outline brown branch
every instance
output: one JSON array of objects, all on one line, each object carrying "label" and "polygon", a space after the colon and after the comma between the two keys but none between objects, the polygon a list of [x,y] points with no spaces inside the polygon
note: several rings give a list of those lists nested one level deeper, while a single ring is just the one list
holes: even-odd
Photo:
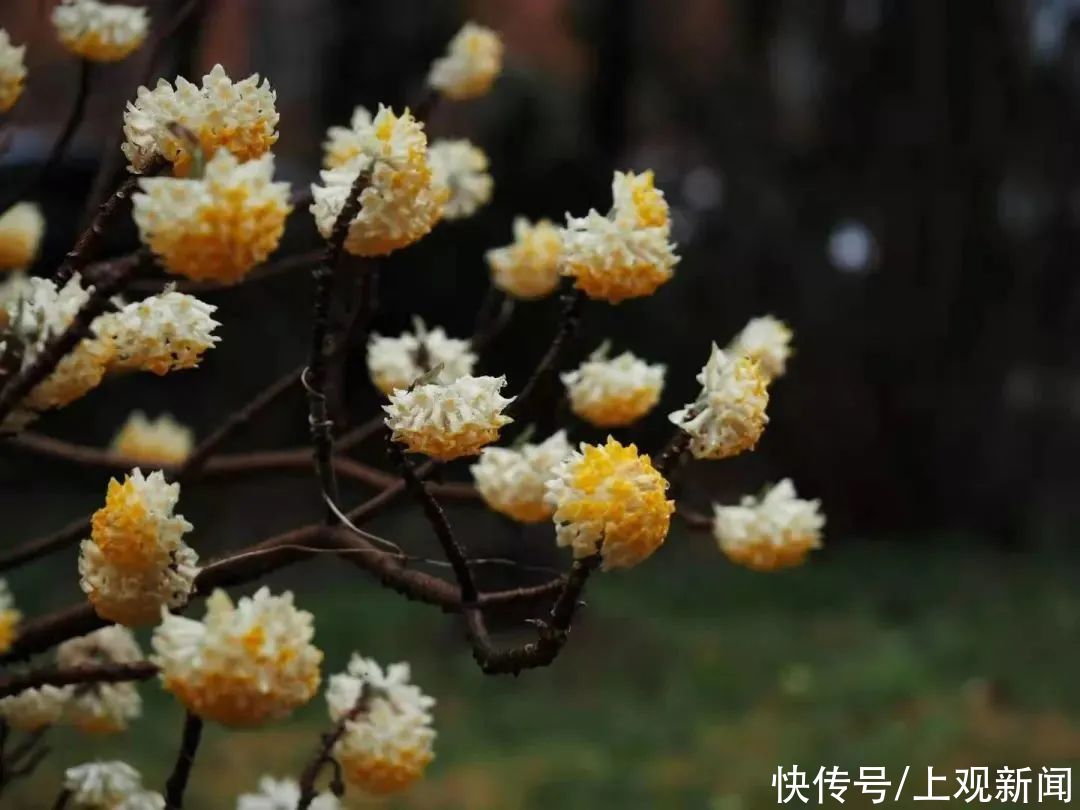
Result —
[{"label": "brown branch", "polygon": [[[305,767],[298,782],[300,794],[295,810],[307,810],[318,795],[316,782],[325,765],[333,763],[333,748],[344,734],[348,723],[356,719],[368,709],[368,701],[366,684],[362,684],[355,705],[333,726],[330,731],[321,735],[319,744],[313,757]],[[339,797],[344,790],[343,785],[335,783],[333,791]]]},{"label": "brown branch", "polygon": [[86,301],[63,332],[49,340],[45,347],[31,363],[8,381],[0,391],[0,423],[35,387],[49,376],[66,355],[73,351],[80,342],[89,335],[92,322],[112,306],[111,298],[120,291],[146,258],[146,254],[141,251],[132,256],[126,264],[115,269],[114,273],[95,284]]},{"label": "brown branch", "polygon": [[63,788],[52,806],[52,810],[66,810],[73,795],[71,791]]},{"label": "brown branch", "polygon": [[[124,179],[109,197],[99,207],[89,225],[83,232],[72,249],[66,255],[64,261],[54,274],[53,279],[58,285],[66,283],[74,274],[85,269],[99,245],[106,228],[119,211],[121,205],[130,195],[136,186],[139,176],[133,175]],[[166,159],[159,155],[150,161],[141,176],[150,176],[158,174],[167,164]]]},{"label": "brown branch", "polygon": [[202,735],[203,723],[202,719],[193,713],[188,711],[185,718],[180,748],[175,766],[166,783],[165,794],[166,810],[182,810],[184,795]]},{"label": "brown branch", "polygon": [[148,679],[157,674],[159,668],[147,661],[129,663],[89,664],[71,668],[47,667],[0,679],[0,698],[18,694],[28,689],[39,688],[46,685],[58,686],[98,683],[113,683]]},{"label": "brown branch", "polygon": [[653,462],[655,469],[663,475],[667,476],[679,466],[685,453],[689,446],[691,438],[687,432],[677,428],[663,448],[655,455]]},{"label": "brown branch", "polygon": [[561,299],[562,305],[558,324],[550,346],[541,358],[530,377],[507,409],[510,415],[518,417],[527,412],[525,406],[552,372],[557,370],[568,344],[580,325],[580,316],[583,297],[579,290],[572,289],[564,292]]},{"label": "brown branch", "polygon": [[[135,291],[149,293],[158,293],[171,284],[176,291],[193,294],[235,289],[239,286],[272,278],[282,274],[304,269],[310,269],[316,262],[320,261],[324,253],[323,249],[316,249],[268,261],[255,267],[238,282],[230,283],[208,280],[195,280],[165,277],[136,279],[128,287]],[[124,258],[120,258],[91,264],[86,269],[87,274],[91,275],[106,269],[114,262]]]},{"label": "brown branch", "polygon": [[30,195],[48,176],[64,157],[69,145],[83,118],[91,86],[92,63],[85,59],[80,59],[77,89],[71,108],[58,136],[44,162],[28,181],[10,192],[0,204],[0,216],[20,200]]}]

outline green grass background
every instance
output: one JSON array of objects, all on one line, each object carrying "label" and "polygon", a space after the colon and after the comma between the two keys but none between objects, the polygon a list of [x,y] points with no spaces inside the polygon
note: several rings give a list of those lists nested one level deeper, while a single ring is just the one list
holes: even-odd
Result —
[{"label": "green grass background", "polygon": [[[437,755],[426,780],[407,795],[382,804],[350,799],[350,806],[481,810],[689,808],[728,810],[777,806],[770,778],[777,765],[833,766],[885,765],[897,778],[905,765],[913,766],[904,797],[894,807],[934,807],[910,798],[924,787],[926,767],[1080,765],[1080,659],[1075,655],[1080,619],[1079,559],[1057,555],[1003,555],[975,545],[942,541],[851,543],[830,548],[801,569],[776,574],[755,574],[727,564],[704,535],[675,535],[657,556],[636,570],[600,575],[589,592],[589,608],[554,666],[515,677],[483,677],[460,639],[455,619],[380,590],[354,574],[287,578],[302,605],[314,612],[328,672],[342,668],[353,648],[384,662],[409,660],[419,685],[436,697]],[[253,788],[260,774],[297,775],[327,721],[321,696],[288,721],[254,733],[209,728],[194,771],[188,808],[234,808],[237,794]],[[173,761],[182,718],[179,707],[152,682],[142,688],[147,711],[126,735],[89,740],[64,729],[52,733],[53,755],[32,779],[0,801],[15,810],[50,807],[63,768],[88,758],[124,758],[140,768],[150,786],[160,787]],[[870,806],[866,799],[849,793],[846,807]]]}]

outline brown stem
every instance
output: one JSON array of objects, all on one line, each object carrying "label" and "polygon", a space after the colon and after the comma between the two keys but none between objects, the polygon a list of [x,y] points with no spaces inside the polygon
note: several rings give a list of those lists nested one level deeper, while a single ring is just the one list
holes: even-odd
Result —
[{"label": "brown stem", "polygon": [[14,376],[0,391],[0,423],[35,387],[49,376],[66,355],[73,351],[80,342],[89,335],[92,322],[112,305],[111,298],[123,288],[126,283],[148,257],[146,253],[140,251],[132,256],[126,264],[116,269],[113,274],[95,284],[86,301],[63,332],[51,339],[32,363]]},{"label": "brown stem", "polygon": [[167,810],[182,810],[184,795],[201,738],[203,726],[202,719],[189,711],[185,718],[180,749],[175,766],[166,783],[165,796]]},{"label": "brown stem", "polygon": [[333,762],[333,749],[345,732],[348,723],[354,720],[367,710],[368,703],[366,686],[362,684],[356,703],[334,726],[330,731],[322,735],[314,756],[304,768],[299,781],[300,796],[295,810],[307,810],[318,795],[316,783],[320,774],[325,766]]},{"label": "brown stem", "polygon": [[691,438],[689,434],[678,427],[663,448],[655,455],[653,462],[655,469],[665,476],[674,471],[681,462],[682,458],[690,443]]},{"label": "brown stem", "polygon": [[508,408],[508,414],[518,417],[526,413],[526,406],[549,374],[557,369],[568,344],[580,325],[580,316],[583,297],[579,290],[571,289],[563,293],[559,322],[549,348],[542,357],[528,380]]},{"label": "brown stem", "polygon": [[18,675],[13,675],[0,680],[0,698],[18,694],[28,689],[39,688],[45,685],[58,686],[98,683],[113,683],[148,679],[157,674],[158,668],[149,661],[129,663],[87,664],[71,668],[50,667],[34,670]]},{"label": "brown stem", "polygon": [[52,806],[52,810],[64,810],[68,807],[70,799],[72,798],[72,792],[66,789],[63,789],[54,802]]}]

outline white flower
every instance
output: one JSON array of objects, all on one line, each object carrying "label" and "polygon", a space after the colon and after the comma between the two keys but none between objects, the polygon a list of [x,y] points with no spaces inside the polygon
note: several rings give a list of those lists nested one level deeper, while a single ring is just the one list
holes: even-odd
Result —
[{"label": "white flower", "polygon": [[791,354],[792,331],[785,323],[771,316],[763,316],[751,319],[726,349],[727,353],[736,356],[744,356],[756,361],[763,375],[770,381],[784,374],[786,369],[786,363]]},{"label": "white flower", "polygon": [[669,420],[691,436],[690,450],[696,458],[718,459],[736,455],[755,446],[768,421],[766,410],[769,398],[766,381],[753,360],[745,357],[730,358],[713,343],[709,361],[696,378],[704,388],[696,401],[669,415]]},{"label": "white flower", "polygon": [[382,409],[388,414],[384,421],[392,431],[392,440],[404,443],[411,452],[424,454],[442,460],[477,454],[481,447],[496,440],[501,427],[513,421],[502,412],[514,398],[504,398],[499,393],[505,384],[505,377],[464,376],[447,384],[432,383],[417,385],[410,390],[396,390]]},{"label": "white flower", "polygon": [[597,427],[612,427],[629,425],[647,414],[658,402],[663,388],[665,369],[664,364],[649,364],[627,351],[613,358],[608,359],[605,343],[575,370],[561,374],[561,379],[566,387],[572,412]]},{"label": "white flower", "polygon": [[138,462],[159,465],[179,465],[190,455],[194,445],[194,432],[168,414],[163,414],[151,421],[142,411],[136,410],[131,413],[111,442],[110,450]]},{"label": "white flower", "polygon": [[102,762],[98,761],[70,768],[65,771],[63,788],[71,793],[70,800],[74,807],[80,810],[110,810],[133,794],[142,791],[141,777],[135,769],[123,762],[117,761]]},{"label": "white flower", "polygon": [[555,468],[572,452],[564,431],[560,430],[541,443],[525,444],[520,447],[486,447],[482,449],[478,461],[470,467],[477,489],[487,504],[493,509],[521,522],[531,523],[549,519],[555,508],[545,501],[545,484],[553,475]]},{"label": "white flower", "polygon": [[367,366],[374,384],[383,394],[389,394],[398,389],[407,388],[432,369],[440,369],[431,381],[446,384],[471,373],[477,358],[468,340],[449,338],[441,327],[428,330],[420,319],[416,319],[413,333],[407,331],[396,337],[385,337],[373,332],[369,340],[367,350]]},{"label": "white flower", "polygon": [[[296,810],[300,797],[299,784],[290,778],[278,779],[265,776],[259,780],[259,792],[255,794],[244,794],[239,797],[236,810]],[[310,810],[339,810],[340,804],[337,798],[329,793],[321,793],[309,804]]]},{"label": "white flower", "polygon": [[0,715],[12,728],[26,732],[32,732],[57,723],[72,692],[72,686],[58,687],[50,685],[44,685],[37,688],[30,688],[13,695],[0,699]]},{"label": "white flower", "polygon": [[406,663],[393,664],[385,671],[373,660],[353,654],[347,672],[332,676],[326,694],[330,717],[335,722],[346,720],[344,733],[334,748],[334,756],[340,761],[346,780],[371,794],[384,795],[404,789],[421,777],[427,765],[434,758],[433,747],[435,733],[431,726],[430,710],[436,702],[410,683],[410,669]]},{"label": "white flower", "polygon": [[525,217],[516,217],[513,224],[514,243],[487,251],[485,257],[490,267],[494,285],[505,292],[518,298],[533,299],[548,295],[557,288],[560,276],[561,241],[560,232],[549,220],[541,219],[534,226]]},{"label": "white flower", "polygon": [[133,634],[128,628],[118,625],[109,625],[85,635],[68,640],[60,644],[57,650],[57,660],[62,668],[73,668],[92,663],[133,663],[143,660],[143,654]]},{"label": "white flower", "polygon": [[657,550],[666,539],[675,502],[666,499],[667,481],[653,466],[648,456],[639,454],[635,445],[623,445],[610,437],[605,445],[580,444],[580,452],[572,452],[556,467],[546,485],[546,498],[554,508],[557,545],[571,547],[575,558],[586,558],[600,551],[604,570],[637,565]]},{"label": "white flower", "polygon": [[440,91],[449,98],[459,100],[477,97],[487,93],[502,67],[503,45],[497,33],[468,21],[450,41],[446,55],[434,61],[429,71],[428,82],[431,87]]},{"label": "white flower", "polygon": [[7,31],[0,27],[0,113],[6,112],[12,108],[22,93],[27,72],[24,63],[26,46],[14,46]]},{"label": "white flower", "polygon": [[634,228],[650,228],[654,227],[666,229],[670,227],[670,211],[662,191],[654,186],[654,173],[650,170],[640,173],[615,171],[612,186],[613,205],[612,218],[627,227]]},{"label": "white flower", "polygon": [[273,597],[265,586],[252,597],[242,597],[236,605],[222,589],[214,592],[207,601],[207,612],[202,622],[163,612],[162,622],[154,631],[152,642],[156,655],[151,660],[160,667],[164,688],[176,695],[189,711],[227,726],[248,727],[283,718],[310,699],[319,685],[322,653],[311,642],[314,632],[312,614],[295,608],[291,592]]},{"label": "white flower", "polygon": [[290,211],[288,182],[273,182],[274,158],[270,152],[241,164],[229,151],[221,149],[206,164],[204,175],[197,179],[154,177],[139,179],[140,191],[132,195],[133,215],[142,239],[161,260],[169,271],[197,280],[214,280],[226,283],[238,282],[257,264],[264,261],[278,246]]},{"label": "white flower", "polygon": [[469,217],[491,200],[493,186],[493,180],[489,172],[489,162],[485,153],[467,140],[435,140],[429,147],[429,157],[434,183],[447,189],[448,197],[442,215],[449,220]]},{"label": "white flower", "polygon": [[732,560],[755,570],[769,571],[800,564],[804,561],[809,551],[821,547],[821,531],[826,521],[820,510],[820,501],[799,499],[790,479],[785,479],[766,491],[760,499],[745,495],[738,506],[725,506],[714,504],[714,535],[722,551]]},{"label": "white flower", "polygon": [[149,23],[145,8],[125,5],[101,3],[96,0],[63,0],[53,9],[52,20],[60,40],[71,52],[88,60],[99,62],[113,62],[123,59],[139,47],[147,35]]},{"label": "white flower", "polygon": [[[119,804],[115,806],[112,810],[164,810],[165,806],[165,798],[156,792],[143,790],[130,795],[123,801]],[[313,810],[318,810],[314,804],[312,806]]]},{"label": "white flower", "polygon": [[[370,256],[384,255],[415,242],[429,232],[441,216],[449,190],[434,183],[423,126],[406,110],[400,117],[381,104],[377,115],[367,124],[356,129],[353,134],[356,153],[337,167],[321,171],[322,185],[312,184],[313,202],[310,209],[321,236],[328,238],[360,172],[371,173],[366,185],[360,195],[361,208],[350,224],[344,248],[353,255]],[[353,122],[363,122],[363,116],[354,115]]]},{"label": "white flower", "polygon": [[156,620],[163,606],[174,607],[186,601],[198,572],[196,552],[184,543],[182,536],[194,527],[181,516],[172,514],[180,494],[179,483],[168,484],[159,470],[145,477],[137,467],[121,484],[115,479],[110,480],[105,505],[93,515],[91,538],[82,542],[79,561],[80,585],[101,617],[128,625],[148,624]]},{"label": "white flower", "polygon": [[32,264],[37,255],[45,227],[45,220],[38,205],[31,202],[19,202],[0,215],[0,270],[24,268]]},{"label": "white flower", "polygon": [[373,118],[369,110],[363,106],[356,106],[354,110],[348,127],[332,126],[328,129],[327,138],[323,145],[324,149],[323,168],[328,169],[343,168],[364,152],[364,136],[372,126]]},{"label": "white flower", "polygon": [[177,124],[194,134],[207,158],[221,146],[243,161],[258,157],[269,151],[278,138],[276,128],[280,117],[275,106],[276,97],[268,82],[260,82],[258,73],[234,84],[219,64],[215,66],[198,86],[179,76],[174,87],[162,78],[153,90],[143,87],[138,88],[136,102],[129,102],[124,114],[124,133],[127,141],[121,146],[135,173],[140,173],[155,156],[161,155],[171,162],[176,176],[188,175],[193,157],[188,147],[170,128],[170,124]]},{"label": "white flower", "polygon": [[97,322],[101,331],[111,339],[117,355],[110,368],[116,371],[147,370],[160,375],[173,370],[193,368],[198,365],[203,353],[214,346],[220,340],[212,333],[220,324],[210,316],[217,308],[192,296],[171,290],[124,306],[118,312],[103,316]]},{"label": "white flower", "polygon": [[0,278],[0,310],[3,310],[3,317],[7,318],[7,312],[9,305],[16,304],[19,299],[25,299],[32,294],[34,287],[30,277],[22,270],[15,270]]},{"label": "white flower", "polygon": [[[115,733],[124,730],[130,721],[140,716],[142,703],[135,684],[123,682],[114,684],[98,683],[78,687],[64,706],[65,719],[84,732],[104,734]],[[62,668],[69,669],[91,664],[108,664],[131,663],[143,660],[142,652],[129,629],[116,625],[112,625],[63,643],[57,649],[57,661]]]}]

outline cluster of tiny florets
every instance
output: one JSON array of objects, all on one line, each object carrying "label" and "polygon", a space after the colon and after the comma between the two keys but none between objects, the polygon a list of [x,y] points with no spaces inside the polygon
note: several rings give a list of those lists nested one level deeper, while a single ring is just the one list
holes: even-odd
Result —
[{"label": "cluster of tiny florets", "polygon": [[53,10],[52,21],[60,40],[70,52],[85,59],[96,62],[112,62],[121,60],[136,50],[144,41],[148,32],[149,20],[144,7],[102,3],[97,0],[63,0]]},{"label": "cluster of tiny florets", "polygon": [[434,757],[433,746],[435,737],[430,711],[436,701],[410,682],[410,667],[403,663],[390,665],[385,671],[373,660],[354,654],[346,672],[332,676],[325,695],[331,720],[344,723],[344,732],[332,751],[348,782],[373,795],[386,795],[403,790],[418,780]]},{"label": "cluster of tiny florets", "polygon": [[509,245],[489,250],[486,254],[486,260],[491,270],[492,282],[499,289],[515,297],[527,300],[541,298],[553,292],[559,285],[562,244],[559,230],[548,220],[542,219],[533,224],[523,217],[516,217],[513,224],[514,241]]},{"label": "cluster of tiny florets", "polygon": [[0,215],[0,271],[25,268],[32,264],[37,255],[45,228],[45,220],[38,205],[30,202],[19,202]]},{"label": "cluster of tiny florets", "polygon": [[[87,733],[104,734],[116,733],[125,730],[130,722],[141,714],[142,703],[135,684],[128,682],[86,684],[72,690],[63,708],[64,721]],[[142,661],[143,654],[130,630],[124,627],[112,625],[63,643],[57,648],[57,664],[66,670],[94,664],[125,664]]]},{"label": "cluster of tiny florets", "polygon": [[413,243],[428,233],[441,217],[449,190],[434,181],[423,125],[407,110],[400,116],[381,104],[374,118],[358,111],[353,118],[354,128],[347,134],[331,135],[327,145],[327,169],[321,172],[322,185],[312,184],[313,201],[310,210],[323,237],[328,239],[357,179],[363,172],[366,180],[360,195],[360,210],[350,223],[344,246],[351,254],[365,256],[384,255]]},{"label": "cluster of tiny florets", "polygon": [[490,29],[468,21],[458,32],[450,42],[446,54],[433,62],[428,75],[428,84],[451,99],[462,100],[482,96],[488,92],[502,68],[503,46],[499,35]]},{"label": "cluster of tiny florets", "polygon": [[174,694],[192,713],[228,726],[251,727],[283,718],[312,697],[319,686],[322,652],[311,643],[314,634],[312,614],[295,608],[291,592],[273,597],[265,587],[251,597],[243,597],[235,604],[223,590],[216,590],[208,599],[203,622],[165,612],[153,635],[154,661],[160,668],[164,688]]},{"label": "cluster of tiny florets", "polygon": [[111,442],[110,450],[132,461],[152,465],[179,465],[189,456],[194,446],[194,434],[191,429],[180,423],[167,413],[150,420],[142,411],[136,410],[131,413]]},{"label": "cluster of tiny florets", "polygon": [[561,273],[574,279],[576,287],[590,297],[616,303],[627,299],[649,295],[671,278],[678,258],[670,241],[670,217],[662,192],[655,188],[651,171],[640,174],[616,172],[613,182],[613,207],[607,217],[592,209],[584,218],[567,215],[567,224],[561,233],[562,242]]},{"label": "cluster of tiny florets", "polygon": [[769,398],[766,380],[755,361],[747,357],[731,357],[713,344],[708,362],[696,378],[702,385],[702,390],[697,400],[670,414],[669,420],[691,436],[690,449],[696,458],[720,459],[732,456],[754,448],[768,421],[766,410]]},{"label": "cluster of tiny florets", "polygon": [[105,505],[93,515],[91,537],[82,543],[79,564],[82,588],[100,616],[127,625],[147,624],[156,621],[163,606],[174,607],[186,601],[198,571],[198,554],[183,541],[183,535],[191,531],[193,526],[174,511],[180,492],[179,484],[166,482],[160,470],[145,477],[137,467],[122,483],[114,479],[110,481]]},{"label": "cluster of tiny florets", "polygon": [[227,150],[218,150],[206,166],[203,176],[198,178],[144,177],[139,182],[141,192],[132,196],[133,215],[143,240],[169,271],[197,280],[209,279],[227,283],[238,282],[257,264],[265,260],[278,246],[290,211],[288,183],[273,182],[274,160],[270,153],[242,163]]},{"label": "cluster of tiny florets", "polygon": [[164,810],[165,802],[161,795],[144,789],[140,775],[134,768],[121,761],[97,761],[69,768],[64,773],[63,787],[67,794],[65,806],[77,810]]},{"label": "cluster of tiny florets", "polygon": [[604,445],[582,445],[558,465],[546,485],[546,498],[553,507],[557,545],[571,547],[576,558],[584,558],[600,552],[604,569],[635,566],[662,546],[667,535],[674,503],[666,498],[667,481],[653,466],[648,456],[639,454],[635,445],[623,445],[610,437]]},{"label": "cluster of tiny florets", "polygon": [[821,548],[821,530],[825,523],[825,517],[820,513],[820,501],[798,499],[793,483],[787,478],[766,491],[761,498],[746,495],[737,506],[714,505],[713,532],[720,548],[731,560],[754,570],[769,571],[802,564],[810,550]]},{"label": "cluster of tiny florets", "polygon": [[48,685],[24,690],[16,694],[0,699],[0,716],[10,727],[23,732],[34,732],[55,724],[59,721],[73,690],[71,686],[59,687]]},{"label": "cluster of tiny florets", "polygon": [[646,415],[659,401],[664,382],[665,368],[664,364],[649,364],[627,351],[612,358],[607,358],[607,346],[602,346],[576,369],[562,374],[561,378],[566,388],[571,409],[578,416],[593,425],[606,428],[629,425]]},{"label": "cluster of tiny florets", "polygon": [[8,32],[0,27],[0,113],[6,112],[12,108],[18,100],[23,90],[27,71],[24,63],[26,46],[16,46],[12,43]]},{"label": "cluster of tiny florets", "polygon": [[367,345],[367,365],[372,381],[378,390],[388,395],[399,389],[407,388],[426,375],[431,375],[430,382],[446,384],[471,373],[477,359],[468,340],[452,338],[440,327],[429,329],[417,318],[413,332],[406,331],[397,337],[388,337],[373,333]]},{"label": "cluster of tiny florets", "polygon": [[[300,788],[298,783],[289,777],[279,779],[264,775],[259,781],[257,793],[242,794],[238,799],[236,810],[295,810],[300,801]],[[339,810],[341,802],[331,793],[320,793],[310,803],[309,810]]]},{"label": "cluster of tiny florets", "polygon": [[505,377],[463,376],[447,384],[427,383],[395,391],[383,409],[387,414],[385,422],[392,432],[393,440],[404,444],[410,452],[425,454],[440,461],[478,454],[482,447],[497,440],[500,428],[513,420],[503,412],[512,399],[501,396],[500,391],[505,384]]},{"label": "cluster of tiny florets", "polygon": [[433,141],[428,150],[434,185],[446,189],[447,198],[443,210],[443,217],[448,220],[461,219],[471,216],[481,207],[490,201],[494,185],[489,169],[489,162],[485,153],[466,139]]},{"label": "cluster of tiny florets", "polygon": [[124,306],[117,312],[99,318],[99,329],[111,342],[116,353],[111,370],[120,371],[146,370],[159,375],[172,371],[197,367],[204,353],[215,346],[219,339],[214,332],[220,324],[211,317],[217,308],[187,294],[168,289],[163,293]]},{"label": "cluster of tiny florets", "polygon": [[771,316],[763,316],[751,319],[725,350],[728,354],[738,357],[746,357],[756,362],[763,376],[770,381],[785,374],[787,361],[791,354],[792,331],[785,323]]},{"label": "cluster of tiny florets", "polygon": [[162,78],[153,90],[140,86],[135,102],[129,102],[124,115],[125,142],[122,147],[134,173],[142,172],[154,157],[162,156],[173,165],[174,175],[187,176],[195,156],[185,133],[177,130],[178,126],[196,138],[198,147],[209,157],[219,148],[226,149],[243,162],[267,153],[279,137],[276,129],[280,117],[275,106],[276,96],[268,83],[255,74],[235,83],[218,64],[202,79],[201,87],[178,76],[175,87]]},{"label": "cluster of tiny florets", "polygon": [[545,500],[545,484],[552,476],[556,467],[572,452],[564,430],[560,430],[542,442],[511,447],[484,447],[479,458],[470,468],[477,489],[489,507],[520,522],[532,523],[550,519],[555,507]]}]

